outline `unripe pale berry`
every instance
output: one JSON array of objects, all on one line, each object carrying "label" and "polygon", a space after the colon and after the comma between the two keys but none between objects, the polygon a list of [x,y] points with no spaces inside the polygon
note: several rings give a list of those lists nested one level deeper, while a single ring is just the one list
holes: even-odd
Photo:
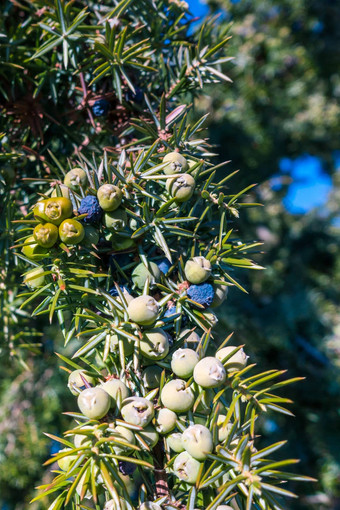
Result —
[{"label": "unripe pale berry", "polygon": [[35,227],[33,233],[34,238],[39,246],[46,248],[50,248],[55,244],[58,239],[58,227],[51,223],[46,223],[44,224],[40,224]]},{"label": "unripe pale berry", "polygon": [[113,233],[112,232],[109,240],[112,242],[112,247],[114,251],[122,251],[129,250],[134,247],[135,247],[136,244],[134,240],[130,238],[124,237],[121,235]]},{"label": "unripe pale berry", "polygon": [[[39,205],[38,215],[36,212],[36,208],[33,209],[34,215],[41,217],[45,221],[53,224],[58,226],[65,220],[71,217],[73,213],[73,209],[72,202],[68,198],[62,197],[54,197],[43,201],[44,207],[43,211],[41,207],[43,206]],[[37,203],[40,204],[40,202]]]},{"label": "unripe pale berry", "polygon": [[233,508],[231,506],[227,505],[220,505],[215,509],[218,510],[233,510]]},{"label": "unripe pale berry", "polygon": [[187,329],[184,329],[180,332],[179,337],[180,339],[185,338],[183,344],[184,348],[187,348],[196,349],[199,344],[201,338],[200,337],[195,331],[190,332],[190,330],[186,328]]},{"label": "unripe pale berry", "polygon": [[154,360],[160,360],[166,357],[169,351],[169,338],[165,331],[160,328],[155,328],[144,332],[141,340],[140,341],[140,348],[141,352],[146,358]]},{"label": "unripe pale berry", "polygon": [[87,435],[77,434],[73,437],[73,441],[76,448],[85,447],[83,446],[88,446],[88,447],[92,446],[92,442]]},{"label": "unripe pale berry", "polygon": [[176,425],[177,417],[176,413],[175,413],[169,409],[165,408],[163,408],[158,411],[156,418],[156,429],[161,435],[167,434],[170,432],[174,429]]},{"label": "unripe pale berry", "polygon": [[61,241],[67,245],[75,245],[80,243],[84,239],[85,233],[83,225],[78,221],[74,219],[67,219],[62,222],[59,227],[59,234]]},{"label": "unripe pale berry", "polygon": [[213,449],[213,440],[212,435],[208,428],[202,425],[197,424],[189,427],[183,432],[182,437],[183,446],[188,453],[197,460],[203,461],[207,456],[207,455],[211,453]]},{"label": "unripe pale berry", "polygon": [[219,414],[217,418],[216,424],[218,428],[218,440],[221,442],[225,440],[228,436],[233,425],[230,421],[226,424],[225,425],[226,416],[227,415]]},{"label": "unripe pale berry", "polygon": [[210,261],[205,258],[201,256],[196,256],[186,262],[184,270],[186,278],[190,283],[197,284],[203,283],[205,281],[210,277],[211,271],[211,265]]},{"label": "unripe pale berry", "polygon": [[46,199],[42,199],[44,200],[39,200],[35,205],[33,209],[33,214],[36,219],[40,220],[49,221],[44,218],[44,214],[46,202]]},{"label": "unripe pale berry", "polygon": [[[118,475],[120,479],[123,483],[127,492],[131,499],[136,499],[138,495],[139,488],[142,482],[140,478],[138,476],[132,475],[125,475],[120,472]],[[122,496],[125,492],[122,488],[121,484],[116,480],[114,482],[114,486],[115,486],[119,495]]]},{"label": "unripe pale berry", "polygon": [[168,162],[168,165],[164,167],[163,172],[168,175],[185,172],[187,170],[188,166],[187,161],[184,156],[175,151],[174,151],[165,155],[163,159],[163,163]]},{"label": "unripe pale berry", "polygon": [[[61,196],[66,198],[70,199],[70,188],[67,186],[63,184],[59,184],[60,192],[61,192]],[[52,193],[51,196],[52,197],[57,197],[57,189],[55,188]]]},{"label": "unripe pale berry", "polygon": [[117,209],[120,205],[122,201],[123,196],[122,192],[119,187],[111,184],[105,184],[99,187],[97,194],[97,197],[99,201],[99,204],[102,209],[107,212],[111,212]]},{"label": "unripe pale berry", "polygon": [[156,445],[159,439],[159,435],[158,433],[152,425],[147,425],[149,426],[144,427],[142,431],[137,432],[149,447],[151,450]]},{"label": "unripe pale berry", "polygon": [[[72,463],[77,457],[77,453],[76,453],[72,455],[71,454],[61,458],[57,460],[58,465],[61,470],[67,472],[69,469]],[[68,448],[64,448],[57,453],[59,453],[63,452],[63,453],[68,451],[72,453],[72,449]]]},{"label": "unripe pale berry", "polygon": [[199,361],[199,357],[197,353],[193,349],[185,348],[184,349],[180,348],[174,352],[172,356],[171,367],[172,370],[176,376],[186,379],[192,376],[194,368]]},{"label": "unripe pale berry", "polygon": [[119,341],[122,341],[125,356],[130,356],[134,351],[135,346],[135,342],[132,340],[128,338],[116,335],[110,335],[110,348],[111,352],[118,352],[119,350]]},{"label": "unripe pale berry", "polygon": [[[130,444],[135,445],[136,441],[135,436],[131,429],[118,425],[119,426],[116,426],[112,435],[115,439],[121,440],[125,442]],[[132,450],[127,447],[122,445],[122,446],[113,443],[113,450],[116,455],[120,455],[129,451],[131,451]]]},{"label": "unripe pale berry", "polygon": [[128,313],[130,320],[140,325],[149,325],[153,324],[156,320],[159,313],[159,305],[153,297],[147,295],[143,295],[133,299],[128,306]]},{"label": "unripe pale berry", "polygon": [[190,387],[186,387],[186,381],[179,379],[174,379],[164,385],[161,394],[161,400],[164,406],[171,410],[175,412],[186,412],[191,409],[194,403],[194,395],[192,390]]},{"label": "unripe pale berry", "polygon": [[125,500],[123,498],[119,498],[119,505],[117,505],[115,500],[113,499],[107,501],[103,509],[104,510],[126,510],[127,508]]},{"label": "unripe pale berry", "polygon": [[104,390],[99,387],[92,388],[88,388],[81,392],[78,397],[78,406],[80,410],[87,418],[99,420],[105,416],[109,410],[111,402],[111,398]]},{"label": "unripe pale berry", "polygon": [[136,287],[142,290],[144,287],[146,280],[148,279],[151,286],[160,281],[161,272],[157,264],[153,262],[149,262],[148,267],[147,267],[142,263],[138,264],[132,273],[132,280]]},{"label": "unripe pale berry", "polygon": [[196,183],[194,178],[189,174],[182,174],[181,176],[167,179],[166,184],[166,188],[169,194],[174,198],[176,198],[176,201],[180,203],[188,201],[193,195]]},{"label": "unripe pale berry", "polygon": [[218,319],[216,315],[212,312],[204,312],[204,316],[207,322],[208,321],[211,325],[211,327],[215,327],[217,325],[218,321]]},{"label": "unripe pale berry", "polygon": [[89,246],[94,245],[95,247],[98,243],[100,238],[98,229],[90,225],[85,225],[84,227],[85,235],[83,241],[84,245]]},{"label": "unripe pale berry", "polygon": [[138,507],[138,510],[162,510],[161,506],[155,503],[150,501],[145,501],[147,502],[141,503],[143,504]]},{"label": "unripe pale berry", "polygon": [[111,212],[106,212],[104,215],[104,225],[110,230],[114,232],[118,232],[123,230],[126,226],[128,222],[128,217],[126,212],[125,209],[121,208],[117,208],[117,209]]},{"label": "unripe pale berry", "polygon": [[21,250],[21,251],[28,259],[38,261],[43,259],[47,257],[48,251],[47,249],[42,247],[37,244],[33,236],[29,236],[25,241],[24,245]]},{"label": "unripe pale berry", "polygon": [[193,373],[195,382],[204,388],[213,388],[221,386],[225,382],[226,378],[226,372],[223,365],[220,361],[213,357],[206,357],[201,360],[198,363],[195,367]]},{"label": "unripe pale berry", "polygon": [[213,301],[211,305],[210,304],[211,308],[215,308],[219,306],[224,302],[227,297],[228,291],[228,286],[220,284],[216,284],[215,283],[214,288],[215,293]]},{"label": "unripe pale berry", "polygon": [[[241,370],[245,367],[247,363],[248,357],[242,348],[238,351],[225,362],[225,369],[230,372],[237,370]],[[233,351],[238,347],[236,346],[227,346],[217,351],[215,357],[223,363],[226,357]]]},{"label": "unripe pale berry", "polygon": [[130,393],[129,389],[124,382],[118,379],[116,379],[112,378],[107,381],[101,385],[101,388],[109,394],[112,400],[112,403],[114,407],[117,405],[118,394],[120,393],[121,397],[121,401],[129,397]]},{"label": "unripe pale berry", "polygon": [[25,275],[24,280],[23,280],[26,285],[32,289],[35,289],[41,286],[45,283],[45,276],[41,274],[45,272],[43,267],[39,267],[28,271]]},{"label": "unripe pale berry", "polygon": [[145,398],[141,397],[129,397],[123,401],[121,410],[121,414],[124,420],[129,423],[143,427],[145,427],[149,424],[152,419],[154,415],[154,408],[153,403]]},{"label": "unripe pale berry", "polygon": [[184,447],[182,441],[182,434],[178,432],[174,432],[176,433],[169,434],[166,439],[168,445],[170,449],[177,453],[180,453],[184,451]]},{"label": "unripe pale berry", "polygon": [[76,396],[82,391],[86,388],[85,384],[82,378],[83,377],[86,381],[88,384],[93,385],[95,384],[95,379],[86,372],[86,370],[79,369],[71,372],[68,378],[68,387],[72,394]]},{"label": "unripe pale berry", "polygon": [[74,168],[65,175],[64,180],[64,184],[73,191],[78,192],[80,191],[80,188],[85,189],[88,185],[88,180],[86,172],[83,169],[79,168]]},{"label": "unripe pale berry", "polygon": [[211,404],[215,395],[215,394],[212,389],[207,388],[209,389],[205,389],[200,400],[198,405],[196,409],[196,411],[202,414],[209,414],[211,409]]},{"label": "unripe pale berry", "polygon": [[177,456],[174,462],[173,467],[174,474],[181,480],[189,484],[194,484],[196,481],[200,470],[200,466],[201,466],[200,462],[193,458],[188,452],[184,451]]},{"label": "unripe pale berry", "polygon": [[152,365],[147,367],[146,367],[142,375],[142,380],[145,387],[149,389],[153,389],[159,387],[162,373],[163,369],[157,365]]}]

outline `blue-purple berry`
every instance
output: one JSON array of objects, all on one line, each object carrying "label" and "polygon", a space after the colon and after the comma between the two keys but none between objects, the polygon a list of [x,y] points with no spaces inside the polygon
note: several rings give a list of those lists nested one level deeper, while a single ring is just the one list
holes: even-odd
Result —
[{"label": "blue-purple berry", "polygon": [[167,274],[171,266],[171,262],[166,258],[162,258],[157,264],[159,269],[163,274]]},{"label": "blue-purple berry", "polygon": [[109,111],[110,103],[105,99],[100,99],[96,101],[95,102],[92,107],[92,111],[95,116],[98,117],[107,115],[108,111]]},{"label": "blue-purple berry", "polygon": [[[117,290],[116,287],[113,287],[109,290],[109,294],[113,297],[118,297],[119,295]],[[120,285],[119,287],[123,294],[124,293],[131,293],[131,291],[125,286]]]},{"label": "blue-purple berry", "polygon": [[133,463],[126,461],[119,461],[119,471],[124,475],[132,475],[134,472],[136,468],[136,465]]},{"label": "blue-purple berry", "polygon": [[192,300],[200,304],[206,308],[211,305],[213,301],[215,292],[213,286],[208,283],[203,283],[196,285],[192,285],[188,288],[187,292],[187,296]]},{"label": "blue-purple berry", "polygon": [[129,89],[126,94],[125,97],[126,101],[133,102],[139,104],[143,103],[144,98],[144,94],[142,89],[138,87],[135,87],[135,93],[131,92],[133,91]]},{"label": "blue-purple berry", "polygon": [[165,317],[169,317],[176,314],[176,306],[173,306],[169,308],[165,311],[164,316]]},{"label": "blue-purple berry", "polygon": [[103,212],[96,197],[92,195],[89,195],[82,199],[78,211],[79,214],[88,214],[83,220],[83,222],[89,224],[98,223],[100,220]]}]

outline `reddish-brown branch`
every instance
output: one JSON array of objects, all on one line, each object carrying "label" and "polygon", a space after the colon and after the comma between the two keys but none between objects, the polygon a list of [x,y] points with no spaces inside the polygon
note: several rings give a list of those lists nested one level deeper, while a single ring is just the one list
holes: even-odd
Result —
[{"label": "reddish-brown branch", "polygon": [[164,448],[161,440],[153,449],[153,454],[155,461],[155,467],[154,471],[156,492],[156,497],[161,498],[166,496],[173,506],[175,506],[180,510],[185,510],[186,506],[180,502],[178,502],[171,500],[170,492],[168,484],[168,476],[164,467],[164,463],[165,457]]}]

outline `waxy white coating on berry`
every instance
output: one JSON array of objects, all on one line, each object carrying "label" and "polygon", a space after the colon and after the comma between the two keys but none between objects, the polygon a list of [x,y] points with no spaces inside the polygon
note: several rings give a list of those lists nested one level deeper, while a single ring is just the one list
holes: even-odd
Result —
[{"label": "waxy white coating on berry", "polygon": [[183,446],[188,453],[197,460],[203,460],[212,452],[213,448],[213,440],[212,435],[208,428],[202,425],[197,424],[189,427],[183,432],[182,437]]},{"label": "waxy white coating on berry", "polygon": [[152,402],[142,397],[129,397],[123,401],[122,405],[121,414],[124,420],[128,423],[144,427],[148,425],[152,419],[154,415],[154,407]]},{"label": "waxy white coating on berry", "polygon": [[222,363],[217,359],[213,357],[207,357],[200,360],[196,366],[195,366],[193,375],[196,383],[205,388],[212,388],[221,386],[225,382],[226,378],[226,371]]},{"label": "waxy white coating on berry", "polygon": [[193,406],[194,402],[194,395],[190,387],[186,387],[186,381],[179,379],[174,379],[166,384],[163,388],[161,394],[161,400],[164,406],[175,412],[186,412]]},{"label": "waxy white coating on berry", "polygon": [[111,402],[111,398],[104,390],[99,387],[92,388],[88,388],[81,392],[78,397],[78,406],[80,410],[84,415],[90,419],[100,419],[104,417],[107,413],[110,407]]},{"label": "waxy white coating on berry", "polygon": [[122,380],[112,378],[107,381],[101,385],[101,388],[109,394],[112,400],[113,405],[116,406],[118,397],[119,392],[120,394],[121,401],[129,397],[130,393],[129,389],[124,382],[120,381]]},{"label": "waxy white coating on berry", "polygon": [[202,256],[196,256],[186,262],[184,270],[186,278],[190,283],[194,284],[198,284],[202,283],[208,279],[211,273],[211,262]]},{"label": "waxy white coating on berry", "polygon": [[240,370],[245,367],[249,358],[246,354],[242,348],[239,350],[226,361],[224,361],[227,356],[238,347],[236,346],[226,346],[216,352],[215,357],[225,364],[225,369],[229,372],[236,370]]},{"label": "waxy white coating on berry", "polygon": [[192,375],[194,368],[199,361],[199,357],[197,353],[193,349],[185,348],[179,348],[174,352],[172,356],[171,367],[172,371],[179,377],[187,379]]},{"label": "waxy white coating on berry", "polygon": [[149,325],[155,322],[159,311],[159,305],[153,297],[147,295],[143,295],[133,299],[128,306],[128,312],[130,319],[138,324],[143,325]]},{"label": "waxy white coating on berry", "polygon": [[140,351],[146,358],[154,360],[160,360],[166,357],[169,351],[169,338],[166,332],[159,328],[155,328],[144,332],[143,336],[140,342]]},{"label": "waxy white coating on berry", "polygon": [[174,432],[174,433],[168,435],[166,439],[168,447],[172,450],[177,453],[180,453],[184,451],[184,447],[182,441],[182,434],[178,432]]},{"label": "waxy white coating on berry", "polygon": [[166,434],[170,432],[174,429],[176,425],[177,417],[176,413],[167,408],[163,408],[158,411],[156,419],[156,429],[159,433],[164,434]]},{"label": "waxy white coating on berry", "polygon": [[189,452],[184,451],[177,456],[174,462],[173,467],[174,472],[177,477],[182,480],[189,484],[193,484],[196,482],[199,472],[201,464],[188,453]]}]

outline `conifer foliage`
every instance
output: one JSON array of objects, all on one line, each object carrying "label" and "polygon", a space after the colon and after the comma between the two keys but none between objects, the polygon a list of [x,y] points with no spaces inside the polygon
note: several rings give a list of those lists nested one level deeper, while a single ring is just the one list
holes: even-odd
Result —
[{"label": "conifer foliage", "polygon": [[[78,344],[71,360],[59,351],[65,381],[74,397],[74,412],[68,413],[71,425],[62,438],[48,435],[61,444],[61,450],[46,463],[53,465],[54,479],[40,488],[35,500],[50,496],[50,510],[65,508],[127,509],[219,509],[284,508],[281,496],[295,496],[281,485],[292,478],[305,479],[280,470],[296,460],[272,461],[272,455],[284,442],[257,450],[256,421],[260,414],[271,410],[291,415],[283,406],[290,401],[275,392],[289,383],[276,369],[260,374],[248,360],[241,346],[231,346],[231,333],[225,340],[214,336],[215,309],[225,301],[228,293],[245,290],[234,275],[235,268],[262,269],[251,257],[260,244],[254,241],[244,242],[237,238],[234,223],[244,207],[257,205],[242,200],[248,189],[231,192],[229,188],[233,172],[226,172],[226,164],[214,165],[212,148],[202,134],[205,118],[192,121],[192,100],[206,84],[230,79],[223,72],[228,35],[219,32],[214,19],[195,29],[186,2],[157,0],[70,3],[46,1],[20,4],[18,32],[4,35],[11,44],[3,85],[4,109],[11,126],[3,138],[8,165],[12,167],[22,151],[31,156],[23,173],[33,170],[23,183],[30,189],[25,217],[15,220],[14,260],[23,273],[27,289],[21,295],[23,309],[58,322],[66,345]],[[19,27],[24,35],[25,47],[22,52]],[[25,88],[27,93],[22,102],[16,100]]]}]

